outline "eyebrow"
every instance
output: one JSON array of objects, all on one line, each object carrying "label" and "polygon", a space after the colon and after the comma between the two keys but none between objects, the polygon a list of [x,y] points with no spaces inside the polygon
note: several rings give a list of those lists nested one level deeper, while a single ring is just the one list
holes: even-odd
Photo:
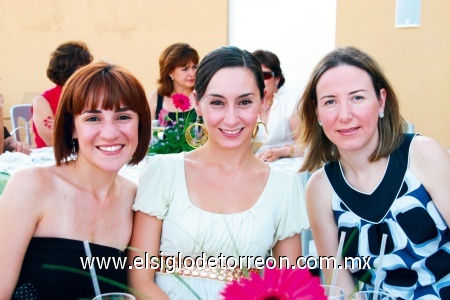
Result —
[{"label": "eyebrow", "polygon": [[[206,95],[207,97],[210,96],[220,98],[225,98],[225,97],[219,94],[215,94],[214,93]],[[251,93],[247,93],[239,95],[238,98],[246,97],[251,95],[255,95],[256,94],[249,92]]]},{"label": "eyebrow", "polygon": [[353,94],[360,92],[364,92],[367,90],[363,89],[358,89],[360,90],[356,90],[349,93],[350,95]]},{"label": "eyebrow", "polygon": [[[82,114],[87,113],[92,113],[96,114],[101,113],[103,112],[100,110],[86,110],[82,112]],[[127,107],[122,107],[118,109],[114,112],[121,112],[127,111],[131,110]]]},{"label": "eyebrow", "polygon": [[[366,92],[366,90],[364,89],[358,89],[360,90],[356,90],[349,93],[349,95],[351,95],[355,94],[359,92]],[[336,96],[332,95],[324,95],[326,96],[322,96],[319,100],[326,98],[331,98]]]}]

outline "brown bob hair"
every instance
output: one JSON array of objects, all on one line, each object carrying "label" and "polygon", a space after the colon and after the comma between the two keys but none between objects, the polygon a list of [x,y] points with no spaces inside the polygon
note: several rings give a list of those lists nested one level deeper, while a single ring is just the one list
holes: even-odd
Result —
[{"label": "brown bob hair", "polygon": [[78,154],[79,148],[77,140],[73,139],[74,125],[74,117],[80,114],[87,109],[95,110],[99,108],[109,110],[117,110],[123,105],[138,114],[138,146],[128,165],[134,165],[140,162],[145,156],[147,152],[151,135],[151,125],[150,112],[145,92],[140,82],[128,71],[122,67],[105,62],[96,62],[83,67],[74,73],[67,82],[62,92],[56,115],[54,133],[54,148],[56,163],[58,165],[67,160],[70,156]]},{"label": "brown bob hair", "polygon": [[317,104],[317,94],[316,89],[318,81],[325,72],[341,65],[347,65],[359,68],[367,72],[371,79],[377,98],[380,99],[380,89],[386,89],[386,97],[384,113],[384,118],[378,119],[379,144],[369,158],[369,162],[373,162],[388,156],[395,150],[396,150],[403,140],[403,133],[406,127],[406,123],[400,114],[399,102],[393,88],[379,66],[373,58],[366,53],[354,47],[343,47],[334,50],[328,54],[318,63],[313,71],[302,95],[296,106],[296,110],[300,118],[299,135],[299,142],[308,148],[307,153],[303,164],[300,171],[306,171],[313,172],[322,166],[324,162],[339,160],[339,153],[336,147],[327,137],[324,133],[318,122],[316,112]]},{"label": "brown bob hair", "polygon": [[158,94],[165,96],[170,97],[173,91],[174,87],[173,82],[170,78],[170,74],[176,67],[185,66],[192,62],[196,65],[199,63],[199,56],[196,50],[189,45],[185,43],[177,43],[167,47],[163,52],[159,59],[160,73],[160,77],[158,81]]}]

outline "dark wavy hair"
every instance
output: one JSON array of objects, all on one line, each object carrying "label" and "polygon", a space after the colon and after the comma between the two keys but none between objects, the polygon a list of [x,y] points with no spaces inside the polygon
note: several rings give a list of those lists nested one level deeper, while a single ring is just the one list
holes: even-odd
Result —
[{"label": "dark wavy hair", "polygon": [[249,70],[253,73],[262,100],[264,97],[264,89],[265,87],[263,75],[260,62],[255,56],[246,50],[242,50],[234,46],[224,46],[212,51],[205,56],[198,67],[195,83],[196,99],[200,100],[203,96],[210,81],[217,71],[223,68],[234,67],[242,67]]},{"label": "dark wavy hair", "polygon": [[138,146],[128,165],[134,165],[139,163],[145,156],[147,152],[151,135],[151,125],[150,112],[145,92],[140,82],[128,71],[122,67],[104,62],[96,62],[83,67],[76,71],[68,81],[63,89],[60,101],[56,115],[54,131],[54,152],[57,165],[65,161],[73,154],[77,154],[79,150],[77,141],[72,137],[75,129],[74,120],[75,116],[80,114],[87,109],[96,110],[101,103],[101,109],[112,110],[118,110],[122,104],[134,112],[138,114]]},{"label": "dark wavy hair", "polygon": [[63,86],[70,76],[80,67],[88,64],[92,62],[93,58],[87,47],[85,43],[77,41],[70,41],[60,45],[51,53],[50,58],[49,64],[47,70],[47,77],[53,82],[58,85]]},{"label": "dark wavy hair", "polygon": [[334,161],[339,159],[339,153],[336,147],[328,138],[323,131],[317,120],[316,109],[318,104],[317,99],[317,84],[322,75],[327,71],[342,65],[354,66],[363,70],[370,76],[377,98],[381,97],[380,90],[385,88],[386,94],[386,98],[384,112],[384,117],[378,120],[379,144],[369,158],[369,162],[373,162],[388,156],[395,150],[396,150],[403,140],[403,133],[406,127],[406,123],[400,114],[399,102],[392,86],[380,67],[374,59],[366,53],[354,47],[345,47],[335,49],[325,56],[316,66],[312,73],[299,102],[297,103],[296,110],[301,120],[299,128],[300,138],[300,143],[304,143],[309,148],[303,164],[300,171],[313,171],[317,169],[324,163],[330,161]]},{"label": "dark wavy hair", "polygon": [[189,45],[184,43],[177,43],[167,47],[161,55],[159,59],[160,73],[160,77],[158,81],[158,94],[170,97],[172,93],[174,88],[173,81],[171,80],[169,75],[176,67],[185,66],[192,62],[197,65],[199,61],[199,56],[196,50]]},{"label": "dark wavy hair", "polygon": [[278,83],[278,88],[281,88],[284,84],[285,82],[285,78],[281,68],[279,58],[273,53],[269,51],[263,50],[255,50],[252,54],[256,56],[256,57],[260,62],[260,63],[264,65],[276,74],[274,75],[281,78],[280,79]]}]

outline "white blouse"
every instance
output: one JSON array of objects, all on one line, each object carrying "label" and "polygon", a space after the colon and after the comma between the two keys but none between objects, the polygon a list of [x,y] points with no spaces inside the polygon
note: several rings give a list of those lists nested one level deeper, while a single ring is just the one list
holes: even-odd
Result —
[{"label": "white blouse", "polygon": [[[219,257],[219,255],[228,256],[259,256],[265,258],[269,250],[279,241],[299,233],[309,226],[306,211],[303,186],[299,175],[270,166],[270,174],[264,190],[255,204],[249,209],[240,213],[226,214],[219,214],[205,211],[192,204],[189,198],[186,182],[184,164],[184,153],[178,154],[158,155],[151,157],[144,169],[139,182],[137,196],[133,209],[156,217],[163,220],[160,248],[164,255],[177,255],[194,257],[203,255]],[[217,299],[226,282],[215,280],[182,276],[182,280],[190,286],[203,299]],[[189,299],[188,294],[193,295],[175,275],[156,272],[155,282],[168,294],[171,299]],[[249,267],[255,267],[250,263]]]}]

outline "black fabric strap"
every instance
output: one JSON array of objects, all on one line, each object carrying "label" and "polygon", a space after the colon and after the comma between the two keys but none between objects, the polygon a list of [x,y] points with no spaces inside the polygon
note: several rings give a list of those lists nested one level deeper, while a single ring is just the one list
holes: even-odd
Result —
[{"label": "black fabric strap", "polygon": [[163,104],[163,96],[159,94],[157,94],[157,104],[155,114],[155,118],[157,119],[162,108]]},{"label": "black fabric strap", "polygon": [[381,182],[372,194],[365,194],[357,191],[350,187],[346,182],[338,161],[329,162],[325,165],[324,169],[329,180],[334,190],[348,210],[350,210],[360,217],[370,222],[377,223],[383,219],[389,210],[393,202],[404,190],[403,184],[405,175],[408,165],[408,161],[409,147],[415,134],[404,134],[404,140],[397,150],[394,151],[390,156],[387,168],[386,173]]}]

